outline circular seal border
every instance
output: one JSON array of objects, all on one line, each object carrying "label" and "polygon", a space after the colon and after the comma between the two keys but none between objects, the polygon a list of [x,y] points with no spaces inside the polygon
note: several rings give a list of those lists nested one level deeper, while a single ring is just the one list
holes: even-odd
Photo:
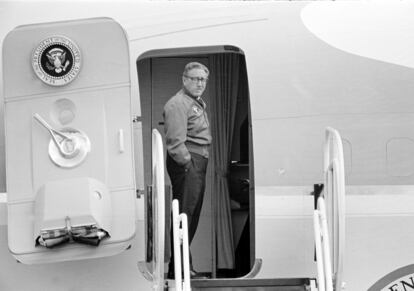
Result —
[{"label": "circular seal border", "polygon": [[[69,38],[65,36],[61,35],[54,35],[56,36],[51,36],[42,40],[37,47],[33,50],[31,63],[34,71],[40,80],[47,84],[51,86],[63,86],[68,84],[72,82],[78,75],[81,69],[82,58],[81,51],[75,42]],[[54,45],[60,45],[65,47],[72,55],[73,59],[73,63],[72,67],[69,72],[59,77],[53,76],[45,72],[41,64],[41,58],[44,51]]]},{"label": "circular seal border", "polygon": [[[370,291],[392,290],[397,290],[397,289],[392,288],[396,286],[398,287],[397,283],[401,283],[402,279],[407,276],[413,276],[414,274],[414,264],[412,264],[400,268],[386,275],[380,279],[372,286],[367,290]],[[390,284],[396,284],[394,285],[390,286],[392,285]]]}]

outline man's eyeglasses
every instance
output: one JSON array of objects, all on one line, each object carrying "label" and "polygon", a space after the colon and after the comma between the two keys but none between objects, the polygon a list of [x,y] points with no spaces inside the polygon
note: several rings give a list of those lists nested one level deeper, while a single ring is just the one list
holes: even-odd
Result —
[{"label": "man's eyeglasses", "polygon": [[196,83],[200,81],[202,83],[207,83],[208,79],[209,78],[199,77],[192,77],[185,75],[183,76],[186,77],[186,78],[191,80],[192,82]]}]

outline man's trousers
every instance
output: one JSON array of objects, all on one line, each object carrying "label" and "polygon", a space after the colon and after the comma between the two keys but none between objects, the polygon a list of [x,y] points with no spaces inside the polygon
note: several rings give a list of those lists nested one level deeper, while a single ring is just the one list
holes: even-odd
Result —
[{"label": "man's trousers", "polygon": [[[186,168],[176,163],[167,152],[167,159],[166,163],[167,169],[172,185],[173,199],[177,199],[179,202],[179,212],[187,214],[188,222],[188,226],[189,244],[191,244],[197,229],[204,197],[206,172],[208,161],[208,159],[196,153],[191,153],[192,158],[190,163]],[[172,241],[172,225],[171,227],[171,257],[169,265],[170,270],[174,269],[174,253]],[[190,266],[192,269],[191,254],[190,254]]]}]

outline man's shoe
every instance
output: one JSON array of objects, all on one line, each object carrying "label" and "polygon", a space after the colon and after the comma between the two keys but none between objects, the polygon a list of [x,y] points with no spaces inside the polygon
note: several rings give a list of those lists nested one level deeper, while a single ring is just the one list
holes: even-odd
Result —
[{"label": "man's shoe", "polygon": [[208,279],[208,277],[199,273],[195,272],[197,271],[191,270],[190,271],[190,278],[193,279]]},{"label": "man's shoe", "polygon": [[169,270],[167,275],[167,279],[174,280],[175,278],[174,274],[174,270]]},{"label": "man's shoe", "polygon": [[[193,279],[208,279],[208,277],[197,272],[193,270],[190,270],[190,278]],[[175,278],[174,270],[169,270],[167,274],[167,279],[174,280]]]}]

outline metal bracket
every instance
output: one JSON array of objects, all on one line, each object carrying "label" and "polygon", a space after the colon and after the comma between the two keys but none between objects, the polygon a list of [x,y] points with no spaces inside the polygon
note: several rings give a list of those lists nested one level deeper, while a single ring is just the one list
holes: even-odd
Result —
[{"label": "metal bracket", "polygon": [[[142,196],[145,196],[145,190],[143,189],[136,189],[136,197],[137,199],[141,199]],[[150,185],[149,187],[151,187]]]}]

